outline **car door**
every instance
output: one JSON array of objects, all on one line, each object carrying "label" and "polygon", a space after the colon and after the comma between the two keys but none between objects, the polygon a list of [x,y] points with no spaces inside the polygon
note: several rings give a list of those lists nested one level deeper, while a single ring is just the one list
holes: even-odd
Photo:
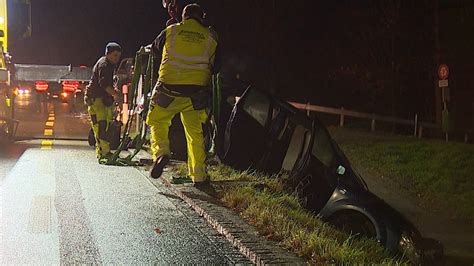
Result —
[{"label": "car door", "polygon": [[302,156],[298,161],[290,176],[290,182],[295,187],[295,191],[305,207],[313,212],[317,213],[325,206],[337,185],[337,180],[336,165],[338,162],[336,151],[333,146],[331,137],[323,125],[316,119],[313,122],[311,138],[309,143],[302,154]]},{"label": "car door", "polygon": [[264,145],[268,135],[268,130],[271,123],[272,109],[272,102],[271,97],[249,87],[235,105],[227,125],[226,129],[224,147],[225,154],[223,160],[224,163],[237,169],[244,170],[251,168],[258,170],[259,163],[268,151]]},{"label": "car door", "polygon": [[289,170],[284,168],[284,163],[286,168],[291,160],[289,157],[294,154],[294,151],[302,149],[302,138],[304,133],[302,129],[306,126],[303,120],[307,117],[295,108],[286,103],[282,102],[277,99],[272,97],[273,101],[272,119],[268,131],[268,136],[265,142],[267,152],[260,163],[260,167],[262,171],[271,174],[280,172],[282,170]]}]

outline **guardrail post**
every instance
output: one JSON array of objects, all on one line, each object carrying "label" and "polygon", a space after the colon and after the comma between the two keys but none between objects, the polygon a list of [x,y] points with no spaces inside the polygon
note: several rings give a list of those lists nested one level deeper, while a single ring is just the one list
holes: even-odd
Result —
[{"label": "guardrail post", "polygon": [[307,115],[309,118],[310,114],[310,102],[308,102],[306,106]]},{"label": "guardrail post", "polygon": [[414,136],[415,138],[417,134],[418,120],[418,114],[415,114],[414,125]]},{"label": "guardrail post", "polygon": [[341,107],[340,120],[340,127],[344,127],[345,118],[344,113],[344,107]]},{"label": "guardrail post", "polygon": [[371,131],[374,132],[375,130],[376,123],[373,113],[372,115],[373,117],[371,121]]}]

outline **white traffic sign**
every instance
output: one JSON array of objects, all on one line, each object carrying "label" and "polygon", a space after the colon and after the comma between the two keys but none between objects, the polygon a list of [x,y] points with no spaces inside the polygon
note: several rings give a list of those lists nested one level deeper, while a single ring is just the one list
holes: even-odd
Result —
[{"label": "white traffic sign", "polygon": [[439,80],[439,86],[440,88],[449,87],[449,83],[447,79],[443,80]]}]

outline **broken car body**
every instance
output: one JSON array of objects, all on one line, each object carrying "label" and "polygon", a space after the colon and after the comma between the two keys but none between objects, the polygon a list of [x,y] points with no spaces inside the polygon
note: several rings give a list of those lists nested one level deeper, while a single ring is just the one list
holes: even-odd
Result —
[{"label": "broken car body", "polygon": [[270,174],[282,173],[288,185],[288,190],[298,196],[304,207],[310,210],[320,218],[352,234],[375,238],[391,252],[405,255],[413,260],[421,260],[442,255],[442,247],[437,241],[423,238],[416,228],[398,212],[369,191],[363,179],[354,171],[345,155],[330,136],[327,130],[317,118],[311,118],[291,105],[268,94],[249,87],[236,104],[229,120],[226,130],[224,163],[241,170],[251,169]]}]

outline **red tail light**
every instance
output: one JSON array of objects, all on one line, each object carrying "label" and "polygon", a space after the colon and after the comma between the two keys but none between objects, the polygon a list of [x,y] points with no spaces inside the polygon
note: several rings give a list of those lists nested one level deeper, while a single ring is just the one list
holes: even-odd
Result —
[{"label": "red tail light", "polygon": [[74,93],[78,90],[79,86],[79,82],[77,81],[64,81],[63,84],[63,91],[65,92]]},{"label": "red tail light", "polygon": [[48,90],[48,83],[43,81],[39,81],[35,83],[35,88],[37,92],[44,92]]}]

